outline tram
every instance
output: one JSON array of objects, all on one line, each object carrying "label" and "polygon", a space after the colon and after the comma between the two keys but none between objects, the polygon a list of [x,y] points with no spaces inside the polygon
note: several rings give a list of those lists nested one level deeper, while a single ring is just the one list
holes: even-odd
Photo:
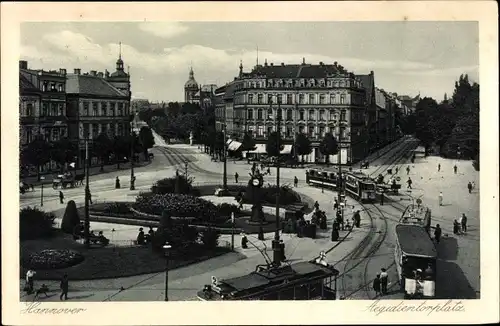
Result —
[{"label": "tram", "polygon": [[243,276],[224,280],[220,280],[213,276],[210,285],[205,285],[203,289],[197,293],[197,298],[202,301],[247,300],[336,300],[337,290],[337,277],[340,273],[322,258],[318,259],[280,266],[258,265],[255,271]]},{"label": "tram", "polygon": [[403,224],[407,224],[416,225],[422,227],[426,230],[427,234],[430,235],[431,225],[432,220],[431,219],[431,210],[427,207],[422,205],[421,199],[417,199],[417,204],[412,204],[408,205],[402,214],[401,218],[399,222]]},{"label": "tram", "polygon": [[397,224],[395,230],[396,234],[395,261],[401,288],[405,295],[405,299],[435,298],[436,268],[437,254],[435,246],[432,240],[421,226],[410,224]]},{"label": "tram", "polygon": [[347,172],[343,174],[345,189],[345,191],[350,194],[354,198],[363,201],[376,200],[376,184],[373,179],[360,172]]},{"label": "tram", "polygon": [[327,171],[320,169],[310,169],[306,171],[306,184],[311,185],[319,186],[323,188],[327,188],[336,189],[337,185],[339,172],[337,168]]}]

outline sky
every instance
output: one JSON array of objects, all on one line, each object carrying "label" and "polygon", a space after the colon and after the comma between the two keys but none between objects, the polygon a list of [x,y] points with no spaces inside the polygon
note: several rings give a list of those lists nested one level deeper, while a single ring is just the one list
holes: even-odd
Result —
[{"label": "sky", "polygon": [[269,63],[300,64],[305,57],[306,63],[317,64],[321,61],[330,65],[335,61],[356,74],[365,74],[374,71],[376,86],[390,92],[413,96],[418,94],[442,100],[445,94],[452,95],[455,82],[461,74],[467,73],[472,81],[479,81],[479,39],[477,22],[129,22],[94,22],[76,23],[68,22],[36,23],[31,22],[21,24],[21,59],[28,61],[29,68],[46,70],[64,68],[70,72],[79,67],[84,73],[93,70],[114,72],[120,43],[125,67],[129,66],[133,98],[147,99],[151,101],[184,101],[183,88],[192,65],[196,81],[200,84],[215,84],[221,86],[238,76],[240,59],[246,72],[250,70],[258,61],[262,64],[266,58]]}]

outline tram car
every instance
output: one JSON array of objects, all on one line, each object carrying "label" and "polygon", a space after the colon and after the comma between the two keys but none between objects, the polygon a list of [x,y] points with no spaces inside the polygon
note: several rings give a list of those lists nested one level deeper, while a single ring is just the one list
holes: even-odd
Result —
[{"label": "tram car", "polygon": [[347,172],[343,174],[345,191],[351,195],[355,199],[363,201],[370,201],[376,199],[376,185],[375,181],[364,174],[360,172]]},{"label": "tram car", "polygon": [[306,182],[308,185],[317,186],[324,188],[328,188],[335,189],[337,188],[338,176],[339,172],[337,168],[335,168],[327,171],[322,169],[310,169],[306,171]]},{"label": "tram car", "polygon": [[401,218],[399,222],[402,224],[407,224],[416,225],[424,228],[429,236],[430,236],[431,225],[432,221],[431,216],[431,210],[427,207],[421,204],[420,199],[417,199],[417,204],[412,204],[408,205],[402,214]]},{"label": "tram car", "polygon": [[336,300],[337,290],[337,277],[340,272],[320,258],[309,261],[304,261],[275,267],[271,266],[258,265],[255,271],[243,276],[224,280],[220,280],[213,276],[209,285],[205,285],[203,289],[197,293],[198,300],[203,301],[248,300]]},{"label": "tram car", "polygon": [[397,224],[395,228],[396,237],[395,256],[395,262],[401,289],[404,293],[406,299],[423,299],[435,297],[437,252],[433,241],[427,234],[424,228],[418,225],[408,224]]}]

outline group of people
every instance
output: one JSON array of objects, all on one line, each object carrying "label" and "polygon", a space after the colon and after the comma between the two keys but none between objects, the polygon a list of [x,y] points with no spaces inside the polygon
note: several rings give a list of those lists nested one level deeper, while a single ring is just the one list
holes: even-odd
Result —
[{"label": "group of people", "polygon": [[[35,292],[34,287],[34,279],[36,272],[30,269],[26,274],[26,281],[24,290],[29,294],[35,294],[34,299],[36,299],[42,294],[48,297],[49,288],[44,282]],[[68,300],[69,282],[68,275],[64,274],[60,281],[60,290],[61,288],[60,300]]]},{"label": "group of people", "polygon": [[143,229],[142,226],[139,230],[139,232],[136,239],[138,245],[143,245],[151,243],[153,237],[155,233],[152,226],[150,226],[149,229],[148,234],[145,234]]},{"label": "group of people", "polygon": [[[467,217],[464,212],[462,215],[459,220],[458,222],[456,218],[453,223],[453,233],[456,235],[465,234],[467,231]],[[441,238],[442,232],[442,228],[441,230],[440,224],[437,224],[434,231],[434,237],[436,241],[436,243],[439,243]]]},{"label": "group of people", "polygon": [[387,295],[388,293],[388,284],[389,286],[388,278],[388,274],[386,269],[385,268],[381,268],[381,272],[377,273],[376,277],[373,281],[372,285],[375,292],[377,296]]}]

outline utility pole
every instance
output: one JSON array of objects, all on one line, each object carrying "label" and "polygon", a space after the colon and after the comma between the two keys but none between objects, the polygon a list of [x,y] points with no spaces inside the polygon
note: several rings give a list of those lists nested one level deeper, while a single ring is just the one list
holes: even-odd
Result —
[{"label": "utility pole", "polygon": [[227,127],[226,122],[226,110],[224,107],[224,121],[222,127],[224,144],[223,145],[223,189],[226,190],[227,188],[227,149],[226,130]]},{"label": "utility pole", "polygon": [[88,249],[90,246],[90,228],[89,211],[90,191],[89,184],[90,164],[89,151],[88,147],[89,137],[89,133],[87,132],[85,140],[85,158],[86,174],[85,197],[84,220],[84,231],[85,245]]},{"label": "utility pole", "polygon": [[135,134],[132,126],[131,137],[131,151],[130,160],[131,164],[130,175],[130,190],[135,190],[135,184],[134,168],[134,146]]},{"label": "utility pole", "polygon": [[273,254],[273,260],[275,264],[279,266],[283,258],[283,254],[280,242],[280,238],[279,234],[280,228],[280,152],[281,124],[281,101],[279,97],[277,98],[278,108],[276,116],[277,120],[277,148],[278,152],[276,176],[276,184],[277,188],[276,199],[276,227],[274,239],[272,242]]}]

